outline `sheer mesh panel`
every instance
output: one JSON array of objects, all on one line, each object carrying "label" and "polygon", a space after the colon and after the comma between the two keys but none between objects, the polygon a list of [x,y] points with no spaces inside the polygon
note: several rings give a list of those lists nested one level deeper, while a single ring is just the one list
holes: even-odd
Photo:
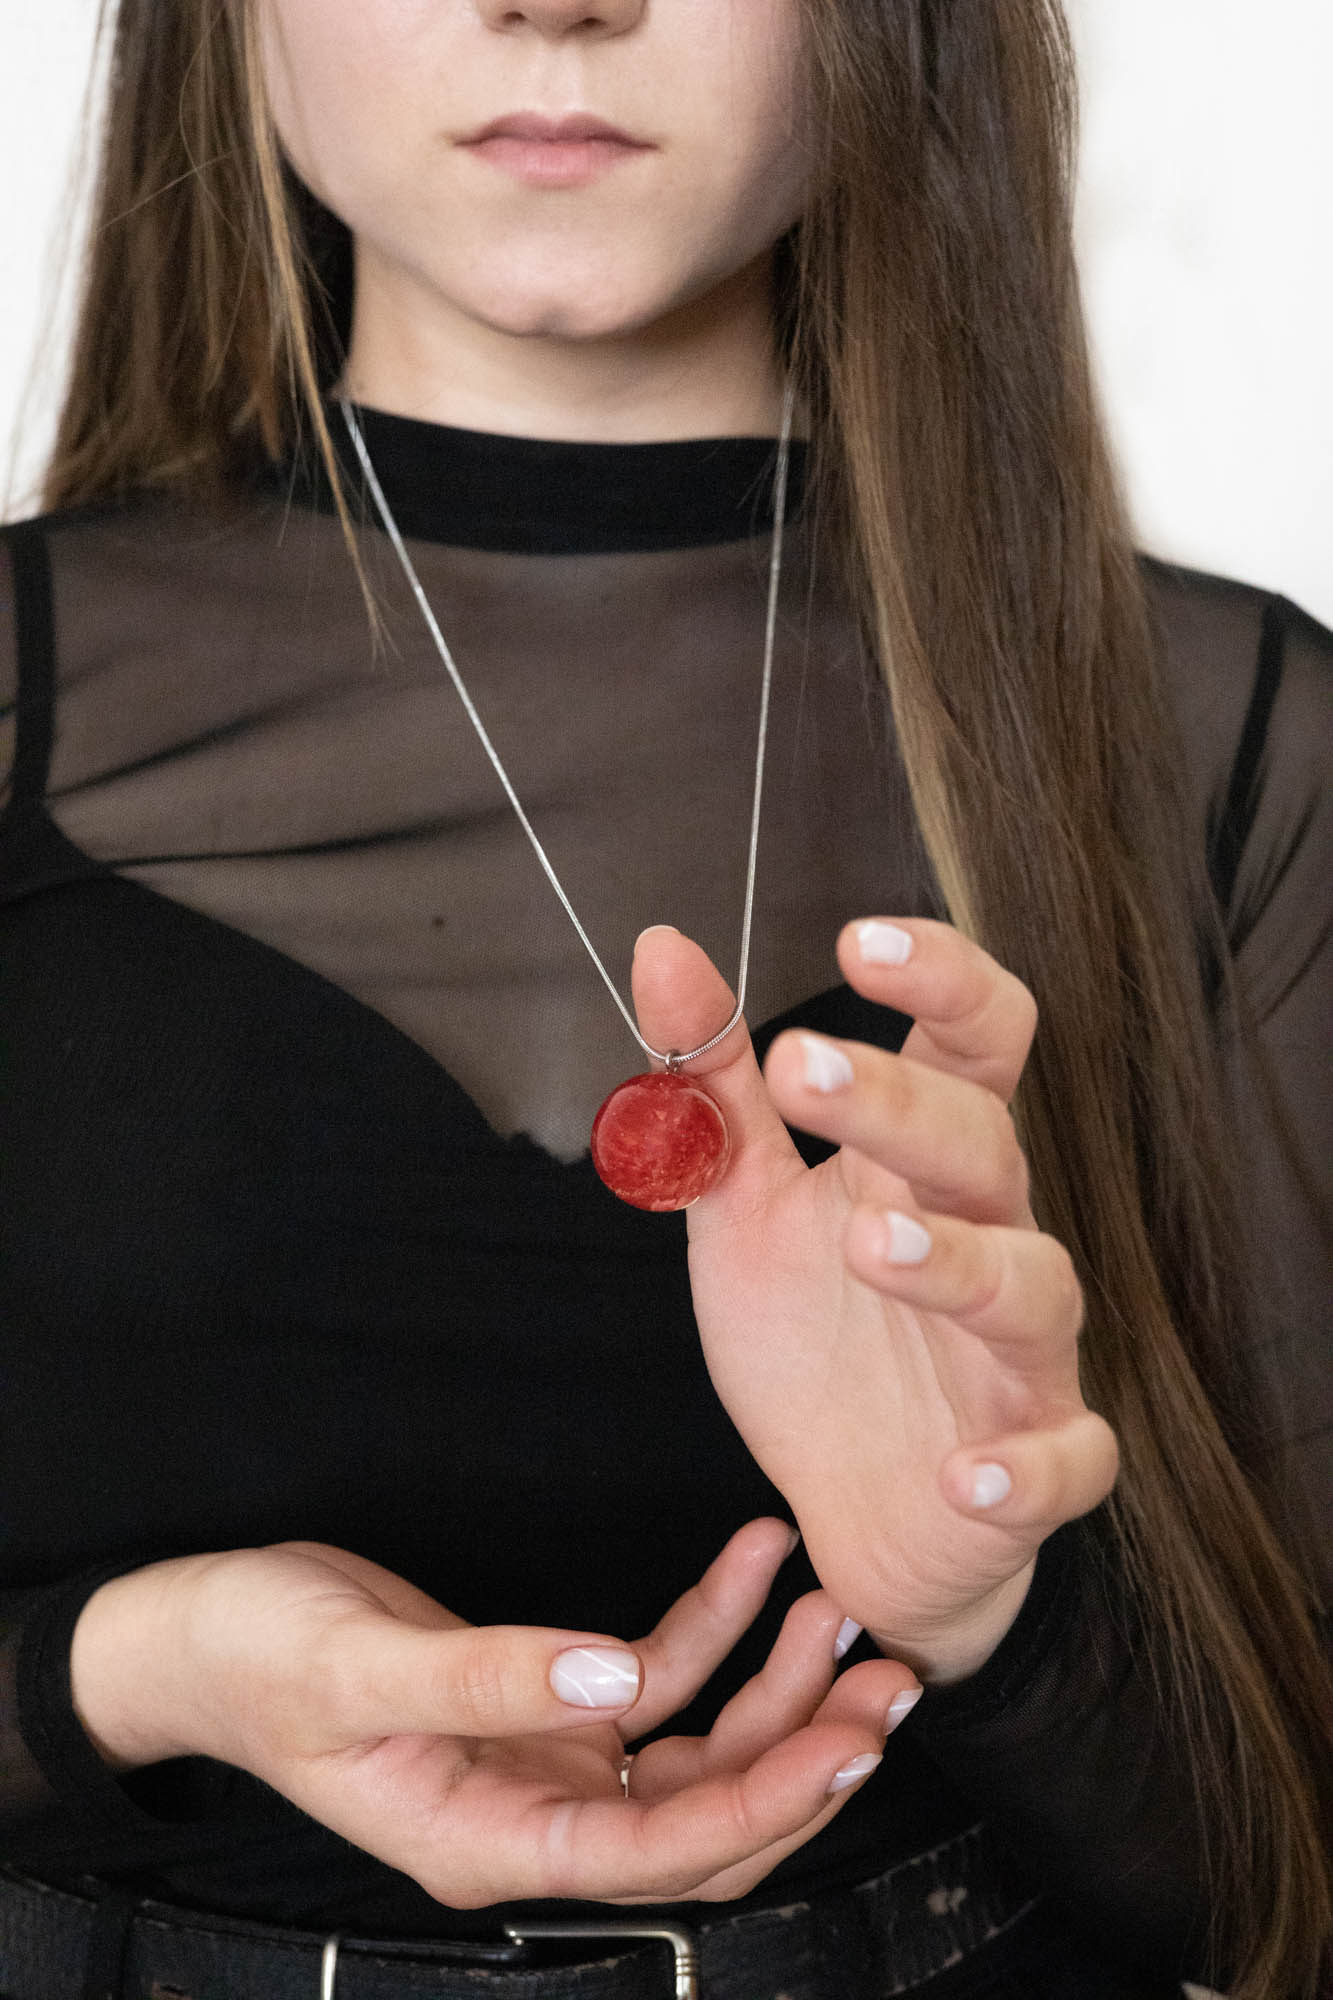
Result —
[{"label": "sheer mesh panel", "polygon": [[[271,510],[222,533],[185,529],[168,516],[102,522],[57,535],[61,722],[51,774],[51,816],[77,846],[159,892],[262,940],[312,968],[393,1022],[461,1083],[498,1133],[526,1132],[561,1160],[582,1153],[596,1105],[618,1079],[646,1066],[526,842],[381,537],[365,544],[388,641],[378,660],[337,523],[313,512]],[[715,547],[632,554],[522,556],[415,543],[413,559],[483,719],[580,918],[626,997],[634,936],[648,923],[669,922],[701,942],[731,983],[737,978],[763,645],[768,545],[765,537]],[[748,1013],[762,1022],[839,979],[831,947],[842,922],[866,911],[920,912],[932,907],[899,771],[889,754],[884,702],[842,609],[812,573],[799,531],[789,533],[767,764]]]}]

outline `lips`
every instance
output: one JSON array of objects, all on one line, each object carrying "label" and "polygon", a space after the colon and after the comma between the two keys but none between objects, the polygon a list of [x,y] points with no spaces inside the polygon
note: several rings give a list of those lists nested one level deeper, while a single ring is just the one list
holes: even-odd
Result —
[{"label": "lips", "polygon": [[533,112],[522,112],[502,116],[457,142],[464,145],[477,145],[496,138],[506,138],[539,143],[561,144],[585,141],[600,141],[644,150],[649,142],[639,141],[603,120],[584,114],[575,114],[557,119]]},{"label": "lips", "polygon": [[500,117],[458,143],[475,159],[534,190],[571,190],[586,186],[655,148],[652,143],[637,140],[607,122],[587,114],[572,114],[558,119],[534,112],[519,112]]}]

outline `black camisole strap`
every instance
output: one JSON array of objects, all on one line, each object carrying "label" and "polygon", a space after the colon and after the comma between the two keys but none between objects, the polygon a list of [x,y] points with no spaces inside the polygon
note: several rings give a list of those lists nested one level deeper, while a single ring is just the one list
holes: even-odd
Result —
[{"label": "black camisole strap", "polygon": [[1282,680],[1285,645],[1282,606],[1276,598],[1268,600],[1263,613],[1257,666],[1250,701],[1230,774],[1224,806],[1208,850],[1208,869],[1217,903],[1224,914],[1230,911],[1241,856],[1252,826],[1258,802],[1258,777],[1272,713]]},{"label": "black camisole strap", "polygon": [[44,798],[47,784],[54,730],[55,640],[51,567],[45,534],[39,521],[26,521],[8,526],[3,532],[10,550],[14,583],[15,633],[17,659],[16,745],[11,776],[10,812]]}]

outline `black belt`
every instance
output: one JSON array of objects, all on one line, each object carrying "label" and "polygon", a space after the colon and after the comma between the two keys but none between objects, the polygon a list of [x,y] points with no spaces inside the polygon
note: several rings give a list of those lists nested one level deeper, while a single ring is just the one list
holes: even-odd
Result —
[{"label": "black belt", "polygon": [[7,2000],[419,2000],[681,2000],[761,2000],[792,1986],[836,2000],[865,1992],[880,2000],[912,1989],[986,1945],[1025,1916],[1037,1899],[983,1824],[864,1883],[775,1909],[750,1910],[689,1926],[628,1912],[599,1926],[593,1909],[566,1923],[512,1921],[506,1934],[482,1943],[337,1937],[191,1912],[118,1887],[85,1897],[0,1870],[0,1994]]}]

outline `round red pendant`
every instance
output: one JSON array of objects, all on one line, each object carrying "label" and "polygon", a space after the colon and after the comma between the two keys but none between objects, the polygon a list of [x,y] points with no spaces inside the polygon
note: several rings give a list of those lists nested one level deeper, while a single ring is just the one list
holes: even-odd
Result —
[{"label": "round red pendant", "polygon": [[714,1186],[724,1171],[731,1151],[728,1130],[720,1107],[709,1093],[679,1070],[637,1075],[618,1086],[605,1100],[592,1122],[591,1153],[596,1172],[613,1193],[632,1206],[655,1212],[675,1211],[689,1205]]}]

